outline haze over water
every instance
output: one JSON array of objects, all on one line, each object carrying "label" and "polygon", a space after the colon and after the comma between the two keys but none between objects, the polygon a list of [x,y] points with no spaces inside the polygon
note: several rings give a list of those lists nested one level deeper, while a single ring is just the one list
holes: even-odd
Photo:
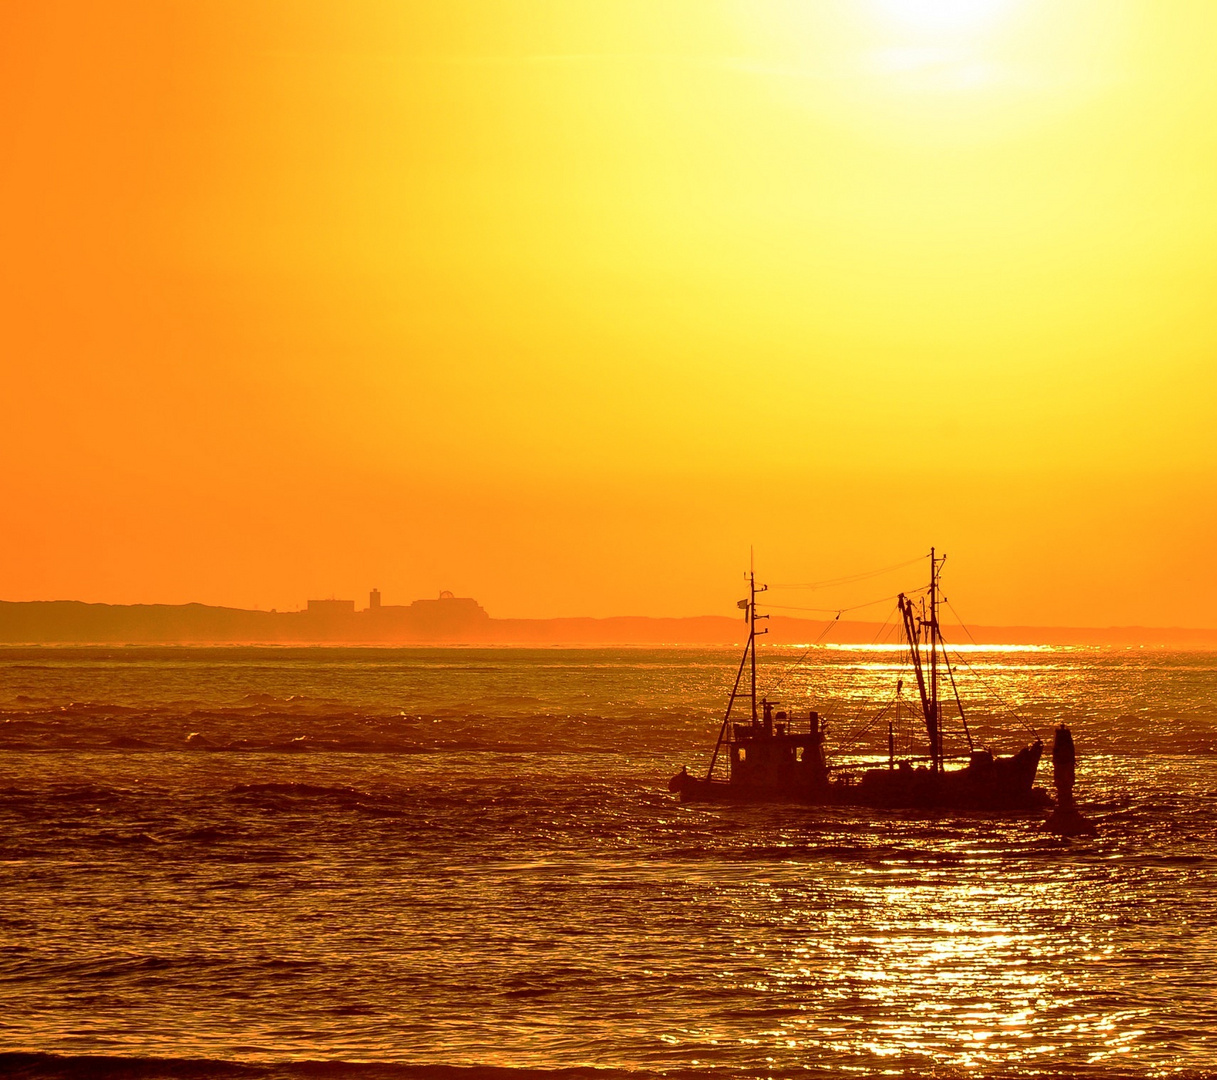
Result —
[{"label": "haze over water", "polygon": [[[323,1061],[322,1076],[374,1061],[378,1075],[417,1076],[438,1065],[522,1074],[594,1066],[610,1075],[750,1076],[861,1073],[912,1076],[1211,1075],[1217,1020],[1217,917],[1211,899],[1217,832],[1211,813],[1217,733],[1217,657],[1210,653],[1080,649],[970,651],[965,658],[982,685],[969,720],[1003,753],[1066,720],[1080,749],[1078,799],[1100,828],[1097,838],[1063,841],[1041,833],[1038,818],[930,817],[813,808],[680,806],[665,788],[673,771],[704,769],[739,656],[730,650],[8,648],[0,651],[0,1030],[1,1066],[83,1077],[128,1061],[139,1075],[200,1075],[190,1060],[209,1059],[206,1075],[304,1075],[301,1060]],[[863,650],[818,650],[796,668],[797,649],[762,655],[762,681],[796,711],[816,707],[829,717],[829,745],[881,753],[887,733],[869,719],[894,693],[894,656]],[[1026,725],[993,705],[1001,697]]]},{"label": "haze over water", "polygon": [[767,582],[835,578],[940,550],[952,553],[950,585],[980,625],[1211,627],[1217,600],[1211,541],[1217,533],[1217,308],[1212,301],[1217,245],[1217,7],[1207,0],[528,0],[190,1],[7,0],[0,14],[0,244],[0,345],[8,397],[0,600],[212,605],[292,611],[314,597],[363,597],[376,586],[390,605],[453,590],[500,618],[730,613],[750,544]]},{"label": "haze over water", "polygon": [[[1217,3],[1161,0],[261,0],[8,0],[0,6],[0,345],[6,398],[0,552],[0,636],[18,642],[173,640],[400,640],[416,597],[478,602],[507,641],[524,620],[686,619],[737,614],[744,565],[771,586],[772,628],[879,620],[929,551],[952,553],[943,587],[964,602],[971,627],[1111,627],[1105,640],[1199,642],[1217,607],[1217,364]],[[1217,1012],[1212,765],[1217,748],[1217,653],[1068,649],[964,652],[957,674],[983,677],[972,730],[1002,753],[1067,720],[1080,750],[1078,798],[1101,829],[1095,839],[1053,840],[1034,819],[931,818],[802,807],[681,807],[666,790],[674,771],[704,769],[739,656],[714,649],[0,648],[0,1075],[292,1077],[371,1072],[608,1070],[607,1076],[1210,1074]],[[767,648],[764,680],[803,723],[812,708],[828,717],[829,748],[881,756],[896,656],[880,651]],[[320,629],[301,606],[367,596],[369,608]],[[86,603],[99,636],[52,626]]]}]

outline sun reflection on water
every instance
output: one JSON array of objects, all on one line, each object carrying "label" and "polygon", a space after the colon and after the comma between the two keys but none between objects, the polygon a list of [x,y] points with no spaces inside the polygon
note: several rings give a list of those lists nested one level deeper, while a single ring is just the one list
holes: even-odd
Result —
[{"label": "sun reflection on water", "polygon": [[732,990],[768,1003],[767,1012],[783,1020],[737,1038],[742,1043],[857,1060],[860,1054],[896,1069],[921,1061],[973,1070],[1062,1059],[1099,1063],[1124,1055],[1146,1037],[1143,1008],[1096,1002],[1087,990],[1088,965],[1117,963],[1113,922],[1103,909],[1113,897],[1063,870],[1051,880],[1028,881],[1028,874],[1002,869],[981,850],[940,866],[894,865],[860,868],[803,885],[774,880],[749,887],[745,908],[769,917],[752,919],[733,939],[734,969],[721,975]]},{"label": "sun reflection on water", "polygon": [[[10,751],[11,787],[0,793],[0,823],[11,853],[5,911],[16,941],[4,960],[6,1043],[73,1054],[133,1047],[167,1057],[384,1060],[422,1065],[628,1069],[636,1075],[790,1076],[796,1073],[1035,1077],[1046,1072],[1208,1075],[1217,1020],[1212,872],[1217,843],[1212,807],[1214,673],[1212,657],[987,655],[988,681],[1042,727],[1059,715],[1073,726],[1081,754],[1079,792],[1102,830],[1094,840],[1054,841],[1032,820],[903,815],[829,808],[681,805],[660,782],[720,729],[723,681],[734,677],[738,657],[712,653],[547,655],[543,675],[523,677],[515,659],[451,657],[468,694],[397,664],[352,707],[287,700],[300,675],[269,683],[284,702],[239,704],[247,683],[222,661],[209,691],[198,660],[173,668],[158,696],[71,714],[11,702],[9,715],[42,734],[33,751]],[[826,696],[831,739],[893,690],[889,656],[826,652],[783,692]],[[54,701],[103,700],[114,673],[68,657],[64,669],[9,667],[9,687]],[[207,753],[170,748],[203,723],[213,740],[321,733],[343,751]],[[375,734],[427,752],[352,752]],[[141,738],[162,749],[115,752],[117,736]],[[49,753],[45,742],[62,738],[76,748]]]}]

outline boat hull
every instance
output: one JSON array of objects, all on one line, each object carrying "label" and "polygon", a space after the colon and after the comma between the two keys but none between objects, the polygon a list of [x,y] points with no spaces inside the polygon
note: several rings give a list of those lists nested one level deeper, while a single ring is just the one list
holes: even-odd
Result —
[{"label": "boat hull", "polygon": [[787,802],[821,806],[852,806],[896,810],[953,810],[1004,813],[1035,812],[1052,804],[1046,791],[1033,785],[1043,746],[1037,742],[1007,757],[998,757],[982,752],[973,755],[967,766],[954,770],[934,770],[907,766],[853,772],[840,770],[829,778],[797,777],[760,783],[696,778],[683,771],[672,778],[669,787],[684,802]]}]

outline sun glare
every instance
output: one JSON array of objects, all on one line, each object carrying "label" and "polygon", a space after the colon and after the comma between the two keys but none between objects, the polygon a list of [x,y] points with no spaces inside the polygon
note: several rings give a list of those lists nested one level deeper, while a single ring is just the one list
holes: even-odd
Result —
[{"label": "sun glare", "polygon": [[[1027,55],[1027,0],[873,0],[850,6],[811,5],[779,0],[773,4],[737,6],[737,19],[762,45],[772,75],[803,81],[802,95],[821,112],[838,97],[855,127],[867,102],[889,110],[894,99],[917,110],[931,103],[934,108],[979,98],[979,94],[1033,83],[1023,70],[1036,59]],[[898,104],[900,131],[909,134],[908,109]],[[958,115],[938,118],[952,127],[959,121]]]},{"label": "sun glare", "polygon": [[945,37],[980,31],[991,27],[1010,5],[1010,0],[873,0],[879,18],[885,23],[899,30],[927,37]]}]

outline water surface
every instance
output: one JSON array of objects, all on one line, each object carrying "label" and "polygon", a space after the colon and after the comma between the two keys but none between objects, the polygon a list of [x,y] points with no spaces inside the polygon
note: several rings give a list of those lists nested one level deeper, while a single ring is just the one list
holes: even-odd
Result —
[{"label": "water surface", "polygon": [[[1079,797],[1102,831],[1093,839],[1058,840],[1041,831],[1039,818],[931,817],[841,809],[680,806],[665,789],[680,764],[704,770],[739,657],[727,650],[5,648],[0,651],[0,1040],[2,1068],[73,1076],[136,1068],[129,1075],[294,1075],[306,1069],[411,1077],[443,1065],[477,1073],[598,1069],[597,1075],[743,1076],[877,1074],[901,1076],[1208,1075],[1217,1054],[1217,915],[1212,904],[1217,835],[1211,814],[1217,746],[1217,655],[1137,650],[976,651],[963,656],[973,733],[1003,753],[1066,720],[1079,743]],[[894,693],[896,655],[854,650],[772,650],[762,659],[763,682],[793,711],[823,711],[831,744],[860,754],[884,752],[887,727],[872,718]]]}]

